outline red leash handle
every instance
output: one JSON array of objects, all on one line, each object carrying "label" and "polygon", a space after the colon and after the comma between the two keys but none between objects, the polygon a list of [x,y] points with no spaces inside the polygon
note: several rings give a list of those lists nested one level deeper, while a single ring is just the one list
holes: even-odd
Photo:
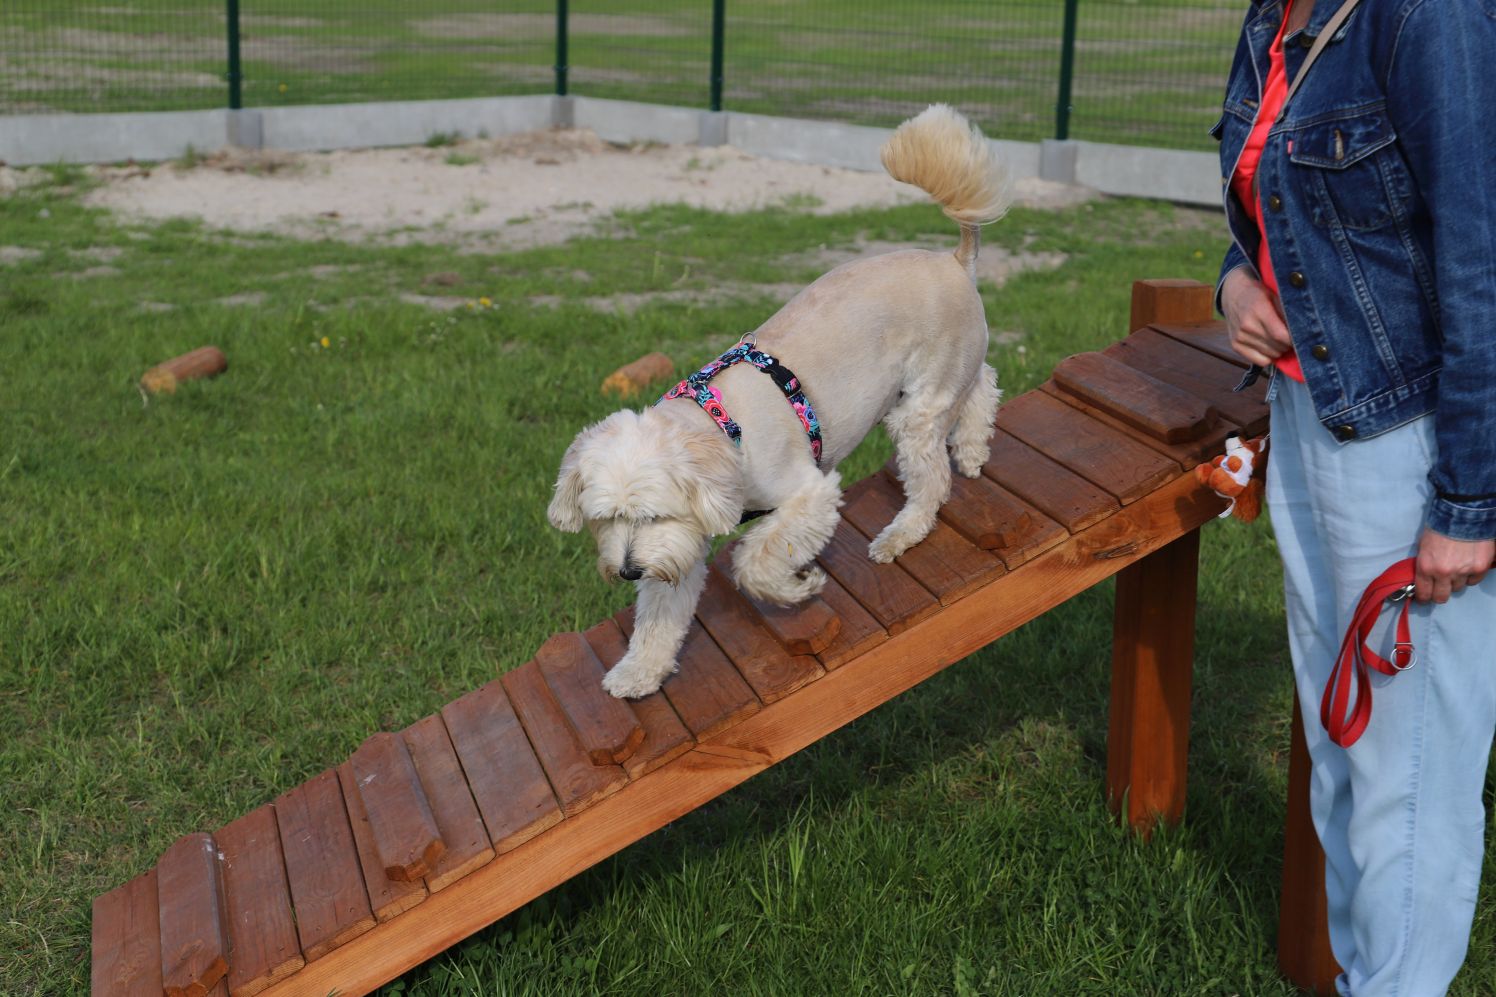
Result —
[{"label": "red leash handle", "polygon": [[[1359,602],[1322,697],[1320,713],[1321,723],[1336,744],[1347,749],[1358,740],[1368,725],[1372,708],[1371,669],[1390,675],[1410,669],[1416,662],[1408,618],[1414,579],[1414,559],[1409,558],[1392,565],[1368,586]],[[1401,603],[1392,662],[1384,659],[1368,646],[1367,640],[1387,602]],[[1355,686],[1355,702],[1347,717],[1353,681]]]}]

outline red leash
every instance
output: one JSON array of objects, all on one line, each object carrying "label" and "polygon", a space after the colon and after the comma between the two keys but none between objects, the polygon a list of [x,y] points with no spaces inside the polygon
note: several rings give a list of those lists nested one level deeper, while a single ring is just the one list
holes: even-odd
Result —
[{"label": "red leash", "polygon": [[[1342,644],[1336,664],[1327,682],[1321,704],[1321,722],[1335,744],[1348,748],[1358,740],[1368,725],[1372,707],[1370,669],[1389,675],[1408,670],[1416,663],[1416,655],[1411,640],[1408,613],[1414,589],[1414,559],[1409,558],[1392,565],[1368,586],[1361,598]],[[1401,602],[1392,662],[1384,659],[1368,646],[1367,640],[1385,604]],[[1353,679],[1356,687],[1355,704],[1347,718],[1347,712]]]}]

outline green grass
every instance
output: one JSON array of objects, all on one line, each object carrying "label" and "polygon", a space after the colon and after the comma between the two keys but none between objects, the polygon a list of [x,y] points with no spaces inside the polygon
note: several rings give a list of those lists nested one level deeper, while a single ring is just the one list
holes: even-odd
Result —
[{"label": "green grass", "polygon": [[[595,388],[614,366],[657,348],[690,369],[773,312],[751,293],[648,305],[631,315],[594,314],[583,296],[811,279],[807,253],[864,239],[952,244],[950,224],[928,206],[811,217],[784,208],[728,217],[677,206],[618,216],[597,237],[501,256],[221,233],[193,224],[127,225],[78,204],[82,172],[57,168],[40,185],[0,201],[2,242],[36,251],[0,272],[0,771],[6,774],[0,826],[0,993],[75,994],[87,987],[90,898],[142,871],[182,832],[214,829],[347,756],[371,731],[401,727],[527,658],[549,633],[591,625],[631,597],[597,578],[587,540],[549,529],[543,514],[558,457],[575,431],[613,407]],[[1112,593],[1100,585],[406,975],[386,992],[429,995],[617,993],[1288,994],[1273,966],[1290,690],[1274,547],[1266,525],[1205,528],[1187,820],[1145,844],[1113,826],[1102,802]],[[1115,340],[1125,329],[1130,281],[1143,275],[1212,278],[1224,235],[1211,215],[1118,199],[1051,213],[1019,210],[989,230],[987,245],[1068,253],[1065,265],[984,290],[991,328],[1022,337],[991,352],[1009,394],[1034,388],[1061,357]],[[146,403],[133,382],[152,363],[211,341],[228,353],[228,373]],[[1491,993],[1496,982],[1493,906],[1483,902],[1460,994]],[[437,271],[457,274],[474,307],[440,315],[397,299]],[[875,433],[843,468],[851,481],[886,459],[888,441]],[[256,306],[222,301],[254,292]]]},{"label": "green grass", "polygon": [[[1030,141],[1055,135],[1063,7],[1052,0],[1007,0],[997,5],[958,0],[869,5],[836,0],[778,1],[728,7],[724,77],[726,109],[892,126],[933,100],[955,102],[996,137]],[[242,40],[243,98],[246,106],[466,97],[551,92],[554,86],[555,5],[544,0],[448,0],[418,6],[387,0],[356,5],[298,0],[255,0],[244,5]],[[37,0],[14,0],[0,8],[0,35],[8,55],[0,63],[0,112],[125,111],[220,107],[227,102],[225,28],[221,4],[188,9],[176,0],[130,0],[81,8]],[[1207,149],[1242,12],[1237,0],[1089,0],[1079,8],[1071,138]],[[576,94],[705,108],[710,74],[710,6],[698,0],[640,0],[625,6],[572,6],[569,34],[569,89]]]}]

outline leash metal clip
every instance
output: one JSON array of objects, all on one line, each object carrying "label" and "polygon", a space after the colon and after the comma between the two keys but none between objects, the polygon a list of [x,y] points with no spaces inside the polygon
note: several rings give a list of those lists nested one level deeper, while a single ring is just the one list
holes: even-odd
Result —
[{"label": "leash metal clip", "polygon": [[1415,584],[1408,584],[1387,597],[1387,601],[1394,603],[1401,602],[1413,597],[1415,593]]}]

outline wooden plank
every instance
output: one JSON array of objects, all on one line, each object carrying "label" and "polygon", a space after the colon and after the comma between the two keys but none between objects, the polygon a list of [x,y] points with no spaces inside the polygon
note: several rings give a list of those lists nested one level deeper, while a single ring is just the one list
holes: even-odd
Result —
[{"label": "wooden plank", "polygon": [[315,963],[266,994],[271,997],[325,993],[336,986],[345,997],[365,994],[648,834],[655,831],[1066,600],[1219,513],[1224,504],[1183,474],[1161,490],[1034,559],[1022,572],[1014,572],[828,674],[792,696],[771,705],[571,820],[505,855],[396,921],[385,923],[324,963]]},{"label": "wooden plank", "polygon": [[[1197,439],[1180,443],[1168,443],[1146,436],[1135,436],[1139,441],[1178,464],[1182,470],[1191,470],[1198,464],[1223,452],[1226,437],[1240,431],[1235,424],[1218,416],[1213,427]],[[1126,435],[1134,435],[1134,429],[1073,395],[1061,390],[1051,380],[1040,385],[1038,390],[1050,395],[1101,423]]]},{"label": "wooden plank", "polygon": [[765,628],[726,574],[716,565],[711,565],[703,592],[694,614],[763,703],[772,703],[824,675],[824,669],[813,656],[790,654]]},{"label": "wooden plank", "polygon": [[151,869],[121,886],[95,898],[92,905],[91,993],[96,997],[162,997],[163,992],[156,868]]},{"label": "wooden plank", "polygon": [[549,780],[564,814],[571,817],[622,788],[629,781],[626,772],[617,765],[594,765],[578,742],[560,707],[556,703],[533,660],[501,676],[503,687]]},{"label": "wooden plank", "polygon": [[388,732],[379,732],[366,739],[349,760],[357,791],[386,877],[397,882],[409,882],[425,878],[446,849],[404,740]]},{"label": "wooden plank", "polygon": [[1268,378],[1261,378],[1252,386],[1240,392],[1234,391],[1242,376],[1240,369],[1232,364],[1166,336],[1152,329],[1143,329],[1103,351],[1109,356],[1125,364],[1147,372],[1156,379],[1172,384],[1205,400],[1215,407],[1226,420],[1243,427],[1266,420],[1265,396]]},{"label": "wooden plank", "polygon": [[1117,576],[1114,613],[1114,635],[1107,764],[1107,798],[1114,813],[1126,805],[1125,820],[1146,838],[1160,818],[1172,824],[1181,819],[1184,810],[1194,646],[1199,537],[1196,529],[1123,569]]},{"label": "wooden plank", "polygon": [[562,820],[562,811],[498,678],[446,705],[441,714],[496,853],[506,852]]},{"label": "wooden plank", "polygon": [[230,963],[227,978],[230,997],[251,997],[275,982],[289,976],[305,965],[297,939],[280,839],[273,808],[268,803],[228,824],[213,835],[221,858],[225,905],[225,920]]},{"label": "wooden plank", "polygon": [[[754,692],[700,623],[693,621],[688,630],[678,657],[677,671],[666,678],[660,689],[686,727],[698,741],[708,738],[758,711],[760,703]],[[615,615],[614,620],[627,637],[632,637],[634,623],[633,606]]]},{"label": "wooden plank", "polygon": [[434,714],[421,719],[404,731],[403,735],[446,848],[425,878],[427,889],[434,893],[490,861],[495,854],[461,766],[440,715]]},{"label": "wooden plank", "polygon": [[1175,340],[1201,350],[1244,370],[1250,366],[1249,361],[1239,355],[1231,344],[1228,329],[1222,321],[1191,324],[1151,323],[1150,327]]},{"label": "wooden plank", "polygon": [[1133,282],[1129,332],[1159,322],[1183,323],[1210,321],[1214,306],[1214,292],[1212,286],[1192,280],[1154,279]]},{"label": "wooden plank", "polygon": [[841,621],[839,632],[828,647],[816,656],[826,670],[830,671],[867,652],[888,639],[888,633],[864,607],[833,578],[828,577],[820,596]]},{"label": "wooden plank", "polygon": [[345,801],[356,850],[364,877],[372,911],[377,922],[383,922],[417,905],[427,897],[428,892],[424,881],[402,882],[391,879],[387,876],[375,842],[372,829],[356,786],[356,777],[350,763],[345,761],[336,770]]},{"label": "wooden plank", "polygon": [[1037,526],[1036,518],[1025,505],[1012,499],[994,482],[984,477],[970,479],[953,474],[950,497],[940,510],[940,520],[950,526],[977,547],[986,550],[1011,547],[1025,534]]},{"label": "wooden plank", "polygon": [[191,833],[179,838],[158,860],[157,875],[163,992],[169,997],[203,997],[223,979],[229,970],[221,876],[214,839],[206,833]]},{"label": "wooden plank", "polygon": [[866,609],[891,636],[897,634],[934,614],[939,608],[939,601],[897,564],[879,564],[871,561],[867,554],[868,540],[843,518],[839,523],[830,542],[818,558],[822,567]]},{"label": "wooden plank", "polygon": [[1153,377],[1145,371],[1127,366],[1102,353],[1092,352],[1069,357],[1055,367],[1052,376],[1055,383],[1065,391],[1153,438],[1164,442],[1175,443],[1197,439],[1213,426],[1217,418],[1215,410],[1198,397]]},{"label": "wooden plank", "polygon": [[1043,392],[1030,392],[1001,406],[997,418],[997,428],[1015,437],[1109,493],[1126,505],[1149,493],[1179,473],[1179,466],[1130,436],[1110,428]]},{"label": "wooden plank", "polygon": [[314,962],[375,925],[336,771],[330,769],[275,799],[274,807],[281,839],[301,949],[308,963]]},{"label": "wooden plank", "polygon": [[[757,615],[761,623],[790,655],[817,655],[828,647],[836,637],[841,625],[840,619],[820,597],[814,596],[796,605],[782,606],[761,600],[745,593],[741,593],[747,603]],[[723,575],[731,577],[731,553],[735,543],[723,549],[714,562]]]},{"label": "wooden plank", "polygon": [[958,475],[953,478],[951,499],[940,509],[940,518],[974,543],[995,553],[1011,571],[1037,554],[1062,541],[1069,534],[1063,526],[1034,509],[985,476],[971,479]]},{"label": "wooden plank", "polygon": [[1313,824],[1310,808],[1311,765],[1304,732],[1300,703],[1296,692],[1292,708],[1287,806],[1278,931],[1278,965],[1284,976],[1302,990],[1327,996],[1336,994],[1334,983],[1341,971],[1329,942],[1324,852]]},{"label": "wooden plank", "polygon": [[596,654],[580,633],[571,632],[553,635],[536,652],[536,662],[555,700],[561,708],[583,748],[595,764],[622,763],[632,755],[644,739],[645,733],[634,713],[625,702],[614,697],[602,688],[604,669]]},{"label": "wooden plank", "polygon": [[[1006,569],[1003,563],[991,553],[972,544],[943,521],[938,520],[927,538],[902,553],[895,561],[945,605],[964,597],[1002,574]],[[867,538],[872,539],[891,521],[903,505],[904,497],[899,483],[885,471],[870,476],[848,492],[842,515]]]},{"label": "wooden plank", "polygon": [[1121,506],[1116,498],[1005,432],[998,430],[993,434],[989,459],[982,469],[985,475],[1074,533],[1085,529],[1116,512]]},{"label": "wooden plank", "polygon": [[[693,743],[692,737],[662,692],[628,701],[628,707],[633,711],[644,731],[644,738],[636,751],[621,764],[632,780],[638,778],[689,750]],[[591,628],[582,635],[605,670],[610,670],[626,653],[627,639],[616,623],[609,618]]]}]

